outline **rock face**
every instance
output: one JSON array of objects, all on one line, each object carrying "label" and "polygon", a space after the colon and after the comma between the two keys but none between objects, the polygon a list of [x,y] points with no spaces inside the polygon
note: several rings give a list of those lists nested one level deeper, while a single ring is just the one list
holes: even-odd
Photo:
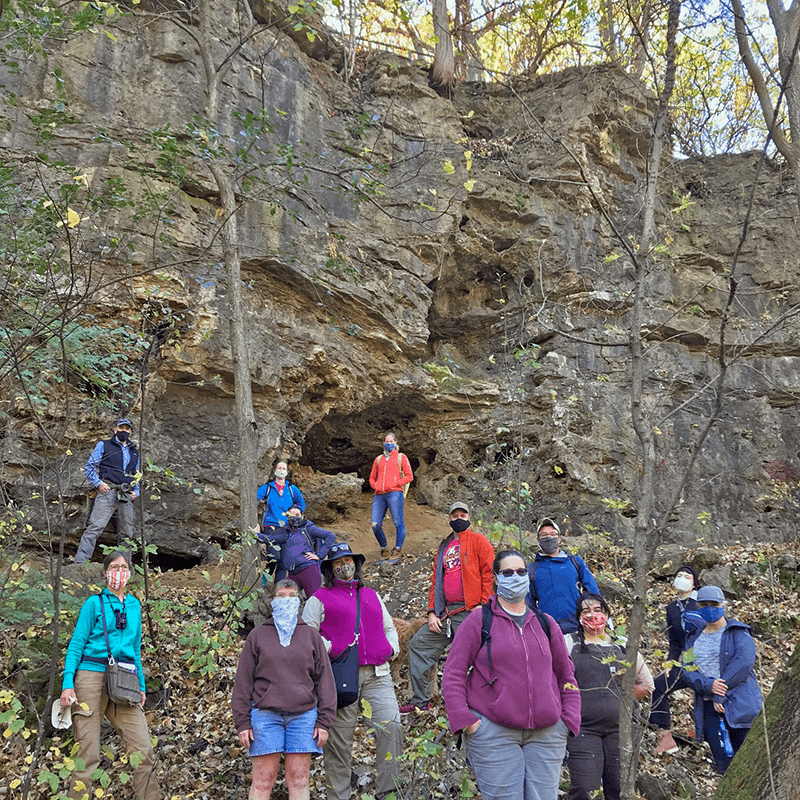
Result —
[{"label": "rock face", "polygon": [[[628,330],[633,286],[630,264],[611,227],[635,238],[654,101],[640,85],[614,69],[575,69],[509,86],[461,84],[450,102],[430,90],[423,66],[384,54],[369,55],[351,86],[339,79],[336,43],[269,30],[242,45],[225,76],[219,131],[235,139],[243,114],[267,106],[275,128],[261,143],[266,187],[242,194],[239,225],[259,465],[265,475],[279,456],[313,470],[320,487],[309,513],[323,515],[354,488],[349,472],[365,482],[385,431],[394,430],[416,473],[410,500],[443,508],[456,497],[471,501],[487,522],[500,518],[528,528],[544,513],[567,516],[574,531],[598,528],[625,538],[640,473],[640,454],[630,421]],[[143,497],[146,534],[166,556],[204,557],[229,541],[237,523],[237,458],[227,294],[219,247],[216,188],[201,158],[189,159],[175,187],[148,132],[161,129],[183,134],[206,100],[194,21],[132,16],[112,39],[87,33],[52,47],[45,70],[34,62],[15,88],[16,111],[0,141],[4,157],[35,192],[30,153],[37,151],[28,115],[51,97],[53,69],[60,68],[71,121],[58,127],[49,148],[96,187],[117,176],[138,196],[164,196],[161,216],[172,242],[119,209],[102,219],[137,243],[120,279],[89,294],[86,310],[106,329],[129,324],[150,344],[132,347],[127,357],[145,377],[141,394],[119,388],[99,403],[73,381],[69,407],[56,392],[34,414],[11,377],[5,380],[14,397],[3,425],[2,480],[7,498],[25,505],[34,494],[65,501],[49,526],[74,541],[81,531],[82,464],[117,412],[140,416],[136,434],[153,465]],[[784,171],[768,163],[761,174],[748,236],[738,253],[738,288],[726,345],[731,367],[721,418],[708,437],[683,497],[680,520],[659,519],[667,542],[714,545],[740,539],[786,539],[794,535],[800,441],[797,431],[800,349],[794,324],[782,317],[799,302],[797,199]],[[664,164],[657,214],[662,237],[647,286],[647,400],[657,432],[659,497],[666,499],[713,401],[706,386],[716,373],[721,313],[759,155],[745,154]],[[238,36],[227,2],[218,2],[216,56]],[[373,176],[381,182],[358,201],[341,187],[354,182],[368,190]],[[48,523],[36,502],[29,517],[38,530]]]}]

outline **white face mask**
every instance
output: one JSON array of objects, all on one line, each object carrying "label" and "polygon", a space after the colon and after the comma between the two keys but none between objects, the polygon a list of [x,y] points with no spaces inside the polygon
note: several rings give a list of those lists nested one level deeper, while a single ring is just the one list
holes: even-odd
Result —
[{"label": "white face mask", "polygon": [[275,470],[275,474],[276,478],[281,479],[285,479],[288,473],[287,469],[281,468],[279,468]]},{"label": "white face mask", "polygon": [[692,578],[682,573],[675,576],[673,583],[674,587],[678,592],[682,593],[691,591],[693,589],[694,583]]}]

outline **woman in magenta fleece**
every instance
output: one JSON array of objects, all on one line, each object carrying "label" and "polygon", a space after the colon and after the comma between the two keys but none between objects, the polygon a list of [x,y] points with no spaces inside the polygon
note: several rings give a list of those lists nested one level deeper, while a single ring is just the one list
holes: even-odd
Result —
[{"label": "woman in magenta fleece", "polygon": [[[359,699],[369,701],[372,714],[364,721],[374,732],[376,743],[376,762],[375,795],[378,800],[397,791],[398,759],[402,751],[402,726],[389,663],[399,650],[398,636],[391,618],[380,596],[361,582],[360,575],[365,556],[353,552],[348,544],[340,542],[331,547],[321,565],[323,585],[306,603],[302,617],[309,625],[318,629],[331,657],[335,658],[354,642],[357,615],[360,607],[358,643],[359,667]],[[354,733],[359,714],[360,702],[355,703],[338,709],[324,749],[327,800],[348,800],[351,796],[352,753]]]},{"label": "woman in magenta fleece", "polygon": [[485,626],[483,608],[475,608],[456,633],[444,669],[443,692],[449,724],[453,733],[464,732],[467,757],[484,800],[557,800],[561,767],[569,734],[577,735],[580,728],[580,695],[563,635],[554,619],[543,614],[544,627],[536,613],[526,606],[525,599],[529,586],[525,559],[518,550],[504,550],[497,554],[493,566],[496,589],[488,604],[491,610],[490,640],[482,645],[482,630]]}]

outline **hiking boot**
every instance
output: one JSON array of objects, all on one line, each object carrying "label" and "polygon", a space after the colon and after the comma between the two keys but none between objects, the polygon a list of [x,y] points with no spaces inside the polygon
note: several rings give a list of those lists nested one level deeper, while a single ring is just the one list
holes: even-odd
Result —
[{"label": "hiking boot", "polygon": [[408,714],[414,712],[415,710],[422,711],[428,711],[430,708],[430,703],[425,703],[424,705],[418,706],[412,702],[399,706],[399,712],[402,714]]},{"label": "hiking boot", "polygon": [[400,562],[402,555],[401,550],[397,548],[394,548],[391,553],[391,557],[385,559],[386,563],[396,565]]},{"label": "hiking boot", "polygon": [[376,565],[379,565],[383,563],[388,560],[391,550],[387,547],[381,548],[380,557],[375,561]]},{"label": "hiking boot", "polygon": [[661,729],[659,733],[659,739],[657,745],[654,750],[654,754],[658,755],[663,754],[672,754],[678,752],[678,747],[674,739],[670,730]]}]

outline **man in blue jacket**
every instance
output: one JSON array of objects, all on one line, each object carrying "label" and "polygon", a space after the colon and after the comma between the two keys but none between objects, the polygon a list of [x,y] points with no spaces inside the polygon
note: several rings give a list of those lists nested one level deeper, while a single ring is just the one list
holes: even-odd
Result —
[{"label": "man in blue jacket", "polygon": [[90,456],[84,469],[85,477],[97,488],[97,494],[88,524],[81,538],[74,563],[86,563],[91,559],[98,538],[115,512],[117,513],[117,532],[120,549],[124,552],[129,552],[129,547],[124,544],[126,540],[134,538],[134,520],[133,501],[138,497],[139,453],[134,443],[130,441],[133,426],[130,418],[117,419],[112,438],[97,443]]},{"label": "man in blue jacket", "polygon": [[567,553],[560,548],[561,540],[561,532],[557,523],[549,518],[543,518],[537,525],[537,535],[540,551],[528,566],[528,572],[530,580],[530,591],[526,599],[528,605],[532,608],[537,607],[555,619],[564,633],[572,633],[578,631],[578,621],[576,611],[578,598],[584,592],[600,593],[595,580],[582,558]]}]

